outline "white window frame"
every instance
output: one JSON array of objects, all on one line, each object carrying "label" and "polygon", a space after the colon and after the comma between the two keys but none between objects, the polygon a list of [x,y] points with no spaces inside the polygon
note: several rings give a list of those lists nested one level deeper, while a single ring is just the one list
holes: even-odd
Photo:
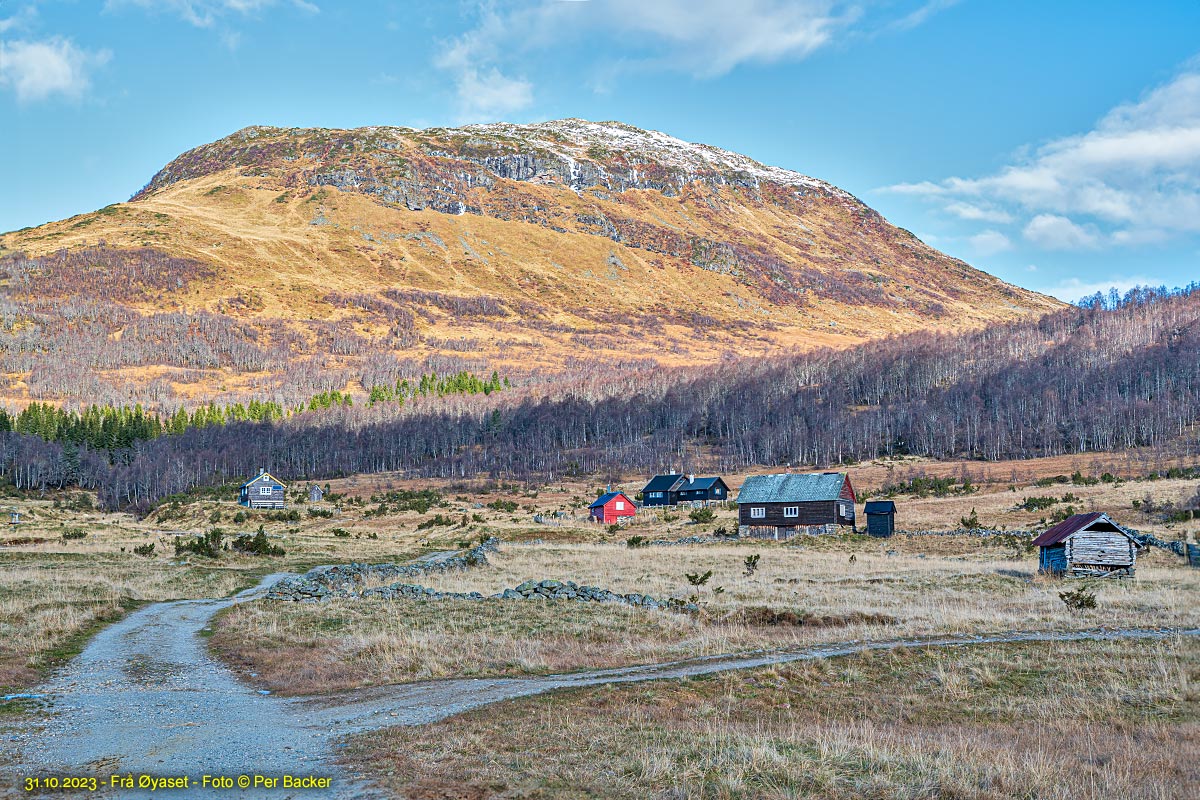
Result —
[{"label": "white window frame", "polygon": [[713,491],[715,496],[720,496],[722,492],[720,488],[715,488]]},{"label": "white window frame", "polygon": [[624,501],[618,500],[615,503],[615,510],[620,511],[625,510],[625,505]]},{"label": "white window frame", "polygon": [[259,496],[268,496],[272,495],[272,488],[269,486],[260,486],[259,489]]},{"label": "white window frame", "polygon": [[651,498],[662,498],[663,494],[662,492],[651,492],[650,495]]},{"label": "white window frame", "polygon": [[799,514],[799,506],[793,506],[791,507],[784,507],[783,512],[783,516],[786,518],[798,518]]},{"label": "white window frame", "polygon": [[765,507],[750,507],[750,519],[765,519],[766,513]]}]

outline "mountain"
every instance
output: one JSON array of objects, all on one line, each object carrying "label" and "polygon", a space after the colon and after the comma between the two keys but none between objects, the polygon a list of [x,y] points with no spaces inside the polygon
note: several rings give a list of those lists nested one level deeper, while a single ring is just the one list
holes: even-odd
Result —
[{"label": "mountain", "polygon": [[706,364],[734,356],[853,344],[891,334],[923,329],[962,330],[1060,308],[1058,301],[1011,285],[933,249],[840,188],[727,151],[616,123],[569,119],[530,125],[497,124],[425,129],[378,127],[345,130],[251,127],[185,153],[166,166],[127,203],[0,237],[0,266],[7,309],[0,331],[0,367],[10,378],[6,397],[133,397],[166,404],[227,394],[267,393],[288,400],[311,390],[368,387],[427,367],[490,369],[514,375],[609,363]]}]

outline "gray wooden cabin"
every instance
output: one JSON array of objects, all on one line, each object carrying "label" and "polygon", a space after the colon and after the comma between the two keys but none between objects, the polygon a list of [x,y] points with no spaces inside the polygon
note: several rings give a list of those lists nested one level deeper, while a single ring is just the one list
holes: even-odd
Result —
[{"label": "gray wooden cabin", "polygon": [[324,491],[318,484],[312,484],[309,488],[309,503],[319,503],[324,501]]},{"label": "gray wooden cabin", "polygon": [[813,532],[819,528],[829,530],[844,526],[854,527],[856,496],[847,474],[838,472],[804,474],[774,474],[747,477],[740,488],[737,501],[739,509],[739,531],[740,535],[785,539],[802,532]]},{"label": "gray wooden cabin", "polygon": [[283,509],[285,505],[285,494],[286,486],[263,469],[257,476],[239,487],[239,495],[238,504],[251,509]]},{"label": "gray wooden cabin", "polygon": [[1085,577],[1091,576],[1110,577],[1132,576],[1134,572],[1138,544],[1133,534],[1114,522],[1105,513],[1094,512],[1074,515],[1048,529],[1034,540],[1033,544],[1039,548],[1039,571],[1044,573]]}]

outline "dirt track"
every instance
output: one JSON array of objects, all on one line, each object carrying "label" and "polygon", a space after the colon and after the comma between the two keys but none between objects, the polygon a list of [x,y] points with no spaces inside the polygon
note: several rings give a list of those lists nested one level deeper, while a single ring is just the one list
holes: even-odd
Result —
[{"label": "dirt track", "polygon": [[[424,724],[491,703],[565,688],[672,678],[901,647],[954,647],[996,643],[1159,638],[1200,635],[1200,630],[1098,630],[1066,633],[1026,632],[989,636],[831,644],[797,651],[719,656],[671,663],[539,677],[435,681],[367,689],[316,698],[287,699],[264,695],[237,681],[232,672],[208,655],[201,633],[218,610],[256,595],[258,588],[228,600],[162,602],[143,609],[101,632],[79,656],[36,691],[47,695],[45,712],[18,741],[17,767],[0,774],[0,793],[13,796],[204,797],[236,796],[242,798],[333,797],[373,797],[357,776],[345,774],[333,758],[340,736],[387,726]],[[103,788],[111,775],[188,776],[191,788],[151,791],[147,789],[39,793],[23,791],[26,776],[95,776]],[[217,790],[196,785],[205,776],[314,776],[331,778],[332,790],[298,791],[281,789]]]}]

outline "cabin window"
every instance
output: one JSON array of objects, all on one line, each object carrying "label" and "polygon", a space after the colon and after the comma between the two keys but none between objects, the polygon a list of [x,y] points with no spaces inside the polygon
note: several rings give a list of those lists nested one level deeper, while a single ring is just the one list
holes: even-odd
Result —
[{"label": "cabin window", "polygon": [[716,488],[713,491],[714,495],[720,496],[722,492],[720,488]]},{"label": "cabin window", "polygon": [[799,508],[794,506],[792,507],[784,507],[783,512],[784,517],[793,518],[798,517],[799,513]]},{"label": "cabin window", "polygon": [[649,496],[652,498],[661,498],[662,496],[662,492],[651,492]]},{"label": "cabin window", "polygon": [[272,489],[268,486],[261,486],[259,490],[260,495],[264,495],[268,496],[272,494]]},{"label": "cabin window", "polygon": [[625,502],[618,500],[615,504],[615,509],[619,511],[625,509]]},{"label": "cabin window", "polygon": [[754,519],[760,519],[765,518],[766,513],[766,509],[762,507],[752,507],[750,510],[750,517]]}]

